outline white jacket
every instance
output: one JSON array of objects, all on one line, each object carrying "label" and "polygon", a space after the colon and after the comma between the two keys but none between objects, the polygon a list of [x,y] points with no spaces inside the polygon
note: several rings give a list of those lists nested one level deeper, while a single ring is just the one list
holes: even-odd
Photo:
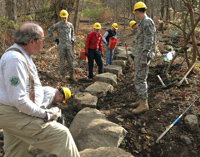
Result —
[{"label": "white jacket", "polygon": [[[17,44],[15,44],[9,48],[16,48],[20,50],[24,55],[24,56],[22,54],[13,50],[8,51],[3,54],[0,60],[0,103],[7,105],[16,107],[19,111],[32,116],[43,118],[47,115],[46,114],[45,111],[47,110],[41,108],[44,98],[44,89],[41,84],[36,67],[31,58],[24,50],[22,47]],[[25,56],[30,66],[32,75],[33,75],[34,80],[35,96],[35,103],[32,102],[29,97],[29,72],[27,64],[25,58],[23,57]]]}]

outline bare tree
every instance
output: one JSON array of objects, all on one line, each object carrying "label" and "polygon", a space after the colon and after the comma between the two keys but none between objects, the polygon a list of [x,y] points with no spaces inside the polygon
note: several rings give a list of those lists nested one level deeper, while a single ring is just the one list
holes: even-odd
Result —
[{"label": "bare tree", "polygon": [[[164,19],[164,7],[165,9],[164,2],[166,0],[161,0],[161,7],[160,11],[161,13],[160,20],[163,21]],[[160,30],[163,34],[163,22],[160,22],[159,25],[159,29],[157,30]]]},{"label": "bare tree", "polygon": [[[184,32],[185,36],[184,34],[184,43],[181,49],[178,51],[170,62],[166,70],[166,76],[169,80],[169,70],[173,62],[176,58],[180,52],[184,51],[185,52],[185,56],[186,62],[188,66],[189,69],[196,61],[198,49],[197,47],[195,33],[195,29],[200,20],[200,16],[198,13],[198,18],[195,16],[194,15],[193,3],[189,0],[181,0],[184,2],[185,6],[187,9],[187,13],[185,17],[184,23],[184,27],[186,27],[186,23],[187,25],[187,29],[189,30],[189,33]],[[191,38],[192,40],[193,49],[192,56],[192,62],[190,63],[188,58],[187,49],[188,42]],[[182,30],[182,31],[186,29],[179,26],[176,27]],[[190,24],[189,23],[187,24],[187,20],[189,14]],[[199,53],[198,54],[199,56]]]},{"label": "bare tree", "polygon": [[78,26],[77,23],[78,19],[79,5],[79,0],[76,0],[76,4],[74,18],[74,22],[73,20],[74,24],[73,22],[75,32],[79,31],[78,30]]},{"label": "bare tree", "polygon": [[56,22],[58,22],[60,18],[59,14],[61,10],[60,5],[60,0],[55,0],[55,16]]},{"label": "bare tree", "polygon": [[166,12],[166,21],[169,21],[170,18],[169,13],[169,0],[166,0],[166,8],[165,6]]},{"label": "bare tree", "polygon": [[9,20],[12,20],[16,21],[17,17],[16,14],[17,16],[16,12],[16,8],[17,10],[16,5],[16,1],[18,0],[6,0],[6,14]]}]

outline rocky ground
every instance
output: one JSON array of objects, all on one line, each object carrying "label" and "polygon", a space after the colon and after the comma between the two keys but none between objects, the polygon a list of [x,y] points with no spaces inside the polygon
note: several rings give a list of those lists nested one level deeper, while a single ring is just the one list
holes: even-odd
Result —
[{"label": "rocky ground", "polygon": [[[200,153],[200,146],[199,141],[200,139],[199,130],[192,132],[187,129],[184,123],[184,119],[185,115],[180,119],[175,126],[171,128],[167,134],[162,138],[158,144],[155,143],[156,140],[175,119],[199,96],[200,90],[200,84],[199,65],[196,66],[194,71],[188,76],[189,86],[184,82],[182,87],[172,86],[167,89],[163,89],[156,75],[160,75],[165,84],[169,84],[162,70],[169,64],[167,62],[163,62],[163,56],[155,58],[150,67],[149,77],[148,78],[149,96],[148,103],[149,101],[150,110],[142,114],[136,115],[131,114],[131,109],[128,105],[138,99],[135,91],[133,78],[134,72],[134,67],[126,70],[123,73],[118,79],[118,85],[114,87],[114,91],[108,94],[105,98],[98,101],[98,109],[106,115],[107,119],[125,128],[129,132],[120,147],[135,156],[142,157],[153,157],[158,156],[169,157],[190,156],[188,157],[198,156]],[[77,82],[75,83],[69,81],[66,83],[61,82],[58,70],[58,65],[59,63],[57,51],[54,42],[53,44],[47,36],[44,50],[39,54],[33,57],[36,64],[42,84],[55,87],[62,86],[66,86],[70,88],[72,92],[72,97],[64,104],[58,104],[66,118],[66,125],[69,127],[74,118],[77,113],[73,108],[73,94],[79,91],[83,91],[88,86],[93,83],[87,79],[87,62],[81,61],[79,59],[79,50],[83,47],[86,34],[92,31],[92,25],[82,24],[77,34],[77,37],[74,57],[78,64],[75,70],[76,74]],[[134,38],[134,32],[131,32],[128,27],[124,31],[122,25],[118,31],[119,45],[123,47],[126,40],[128,46],[131,46]],[[187,69],[185,63],[180,66],[181,61],[183,60],[183,56],[179,56],[175,61],[170,71],[174,78],[179,78],[183,77]],[[197,101],[193,106],[186,114],[186,115],[192,113],[198,116],[200,101]],[[191,140],[191,144],[187,144],[180,138],[181,134],[187,137]],[[103,34],[106,29],[102,29],[100,34]],[[94,75],[97,71],[96,65],[94,69]],[[109,28],[109,26],[103,26],[103,28]],[[126,115],[125,110],[130,113]],[[104,66],[105,64],[105,56],[104,58]]]}]

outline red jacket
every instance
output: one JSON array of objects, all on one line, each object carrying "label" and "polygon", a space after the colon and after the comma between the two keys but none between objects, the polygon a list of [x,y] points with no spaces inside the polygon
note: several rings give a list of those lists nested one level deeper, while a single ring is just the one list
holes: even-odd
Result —
[{"label": "red jacket", "polygon": [[99,32],[98,34],[98,38],[95,32],[90,32],[87,36],[85,44],[85,52],[88,52],[88,49],[99,49],[101,53],[103,53],[102,38],[102,36]]}]

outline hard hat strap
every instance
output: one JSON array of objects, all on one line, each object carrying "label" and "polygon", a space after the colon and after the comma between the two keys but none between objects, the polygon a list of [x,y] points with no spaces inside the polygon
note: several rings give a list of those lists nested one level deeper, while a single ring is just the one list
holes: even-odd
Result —
[{"label": "hard hat strap", "polygon": [[63,89],[62,88],[58,88],[58,91],[60,95],[61,93],[64,97],[65,100],[65,95]]}]

